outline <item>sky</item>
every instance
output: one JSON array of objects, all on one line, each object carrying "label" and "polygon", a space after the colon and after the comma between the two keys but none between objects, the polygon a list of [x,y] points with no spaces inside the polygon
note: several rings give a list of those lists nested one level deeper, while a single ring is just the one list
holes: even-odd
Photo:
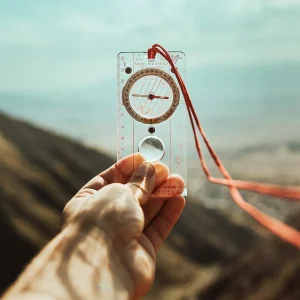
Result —
[{"label": "sky", "polygon": [[[25,0],[0,0],[0,109],[57,130],[61,127],[62,131],[81,139],[93,139],[92,128],[103,126],[110,131],[115,130],[115,124],[106,116],[115,112],[116,86],[116,55],[122,51],[144,51],[157,42],[169,50],[180,50],[186,53],[188,69],[187,82],[190,92],[203,119],[211,120],[210,132],[214,138],[219,136],[218,130],[225,127],[221,124],[227,117],[232,118],[228,104],[235,106],[236,114],[241,122],[249,112],[253,116],[264,116],[269,109],[271,97],[275,99],[274,118],[279,118],[278,112],[285,111],[284,117],[297,108],[300,92],[298,81],[300,73],[300,0],[144,0],[79,1],[75,0]],[[95,113],[97,105],[106,107],[106,115],[98,109],[99,114]],[[247,107],[247,111],[237,111],[237,106]],[[296,124],[297,116],[294,116],[291,128]],[[252,123],[244,123],[245,131]],[[59,113],[55,109],[55,104],[59,105]],[[288,103],[284,107],[281,99]],[[70,125],[71,119],[77,126]]]}]

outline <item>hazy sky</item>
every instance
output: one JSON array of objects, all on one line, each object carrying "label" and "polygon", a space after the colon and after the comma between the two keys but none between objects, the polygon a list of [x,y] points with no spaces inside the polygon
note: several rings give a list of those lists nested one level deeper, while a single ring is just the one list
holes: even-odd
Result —
[{"label": "hazy sky", "polygon": [[53,129],[66,133],[86,141],[100,144],[109,149],[114,149],[116,126],[116,55],[123,51],[144,51],[157,42],[169,50],[181,50],[187,54],[187,85],[197,110],[215,145],[222,140],[226,145],[229,138],[250,141],[254,136],[263,141],[268,137],[286,137],[287,133],[294,137],[299,126],[300,96],[300,0],[101,0],[25,0],[0,0],[0,109]]},{"label": "hazy sky", "polygon": [[300,0],[192,0],[188,1],[180,0],[114,0],[108,1],[48,0],[1,0],[0,8],[0,92],[40,92],[50,90],[65,91],[75,89],[83,89],[98,85],[110,79],[115,80],[116,54],[121,51],[136,51],[148,49],[154,42],[158,42],[168,49],[183,50],[187,54],[189,72],[200,71],[201,67],[230,65],[231,66],[259,65],[272,63],[300,61]]}]

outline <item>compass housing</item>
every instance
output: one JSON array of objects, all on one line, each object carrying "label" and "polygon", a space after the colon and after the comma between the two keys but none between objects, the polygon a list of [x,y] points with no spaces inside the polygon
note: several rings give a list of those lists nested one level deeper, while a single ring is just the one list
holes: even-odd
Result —
[{"label": "compass housing", "polygon": [[[138,71],[131,76],[126,83],[123,88],[122,93],[122,102],[128,113],[136,120],[142,123],[147,124],[155,124],[160,123],[168,119],[175,111],[180,101],[180,93],[179,89],[174,80],[169,74],[164,71],[160,70],[156,68],[146,68]],[[146,117],[142,115],[142,113],[137,112],[132,105],[130,95],[132,89],[138,80],[147,76],[155,76],[159,77],[165,81],[169,86],[172,92],[172,102],[167,110],[161,114],[157,116],[153,117]],[[153,101],[153,98],[148,96],[148,101]],[[152,95],[151,93],[148,95]]]}]

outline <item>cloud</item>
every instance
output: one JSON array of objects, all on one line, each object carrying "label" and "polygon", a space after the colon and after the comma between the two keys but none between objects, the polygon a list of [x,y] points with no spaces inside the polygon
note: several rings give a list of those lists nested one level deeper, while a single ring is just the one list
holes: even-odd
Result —
[{"label": "cloud", "polygon": [[257,13],[270,8],[277,8],[281,9],[286,8],[299,8],[300,6],[300,0],[231,0],[230,2],[229,0],[229,4],[227,7],[234,13],[240,13],[238,14],[247,13]]},{"label": "cloud", "polygon": [[73,60],[65,61],[66,60],[47,59],[40,57],[26,59],[20,58],[16,58],[14,62],[2,62],[2,72],[0,72],[0,91],[5,92],[50,92],[55,94],[55,91],[66,91],[75,90],[89,86],[94,86],[99,85],[108,78],[113,77],[115,72],[115,70],[111,68],[111,62],[103,60],[101,57],[94,57],[82,59],[77,61]]},{"label": "cloud", "polygon": [[[65,15],[61,16],[60,22],[62,30],[75,31],[78,33],[91,34],[99,34],[105,36],[119,35],[130,34],[130,32],[136,32],[148,27],[154,29],[163,29],[170,20],[173,24],[175,20],[178,21],[178,16],[181,15],[180,20],[189,20],[189,14],[187,10],[183,11],[182,8],[185,7],[183,0],[168,0],[164,1],[152,0],[133,0],[128,3],[128,1],[119,0],[115,0],[113,7],[107,8],[95,15],[95,14],[85,11],[78,11],[74,10],[68,11]],[[186,22],[180,22],[180,26]]]},{"label": "cloud", "polygon": [[268,4],[270,5],[282,7],[300,7],[300,0],[268,0]]},{"label": "cloud", "polygon": [[48,37],[43,32],[32,20],[28,20],[19,18],[5,17],[0,17],[0,28],[2,28],[0,32],[0,47],[33,47],[48,46],[52,44],[52,40]]},{"label": "cloud", "polygon": [[80,12],[72,12],[63,17],[64,18],[60,21],[61,27],[64,30],[70,31],[74,31],[78,33],[87,34],[93,34],[104,35],[117,34],[121,31],[125,31],[128,26],[119,24],[114,24],[110,25],[106,24],[98,19],[92,17],[87,14]]}]

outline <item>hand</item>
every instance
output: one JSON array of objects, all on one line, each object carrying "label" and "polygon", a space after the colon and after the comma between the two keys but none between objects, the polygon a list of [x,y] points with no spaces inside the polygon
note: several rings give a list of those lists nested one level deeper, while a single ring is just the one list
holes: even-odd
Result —
[{"label": "hand", "polygon": [[[105,233],[110,241],[110,250],[115,253],[120,263],[116,269],[112,271],[119,280],[126,282],[131,278],[130,284],[126,284],[132,298],[138,298],[144,295],[150,288],[154,279],[155,270],[156,254],[181,214],[186,200],[181,195],[185,184],[179,175],[170,175],[167,167],[161,163],[152,164],[145,162],[142,156],[138,153],[127,157],[100,174],[87,183],[71,200],[65,207],[63,215],[65,226],[78,222],[83,231],[85,227],[92,225]],[[165,190],[172,185],[172,197],[157,197],[161,190]],[[121,270],[125,270],[125,275]]]}]

